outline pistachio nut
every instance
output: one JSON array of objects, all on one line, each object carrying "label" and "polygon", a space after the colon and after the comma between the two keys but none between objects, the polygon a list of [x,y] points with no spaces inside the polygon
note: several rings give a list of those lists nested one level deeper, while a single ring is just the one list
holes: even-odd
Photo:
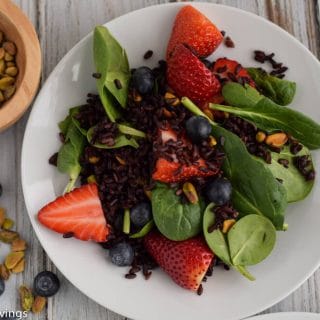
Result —
[{"label": "pistachio nut", "polygon": [[87,182],[90,183],[97,183],[96,179],[94,175],[89,175],[91,176],[87,177]]},{"label": "pistachio nut", "polygon": [[7,280],[8,280],[10,276],[10,272],[6,267],[4,264],[0,264],[0,278],[6,281]]},{"label": "pistachio nut", "polygon": [[170,92],[166,92],[164,97],[167,104],[169,104],[173,106],[176,106],[180,104],[180,99],[174,95],[174,94]]},{"label": "pistachio nut", "polygon": [[2,225],[2,228],[6,230],[10,230],[13,226],[14,225],[14,221],[12,219],[6,218]]},{"label": "pistachio nut", "polygon": [[13,61],[14,59],[14,57],[7,52],[5,52],[4,60],[7,61]]},{"label": "pistachio nut", "polygon": [[6,67],[12,67],[16,66],[16,65],[14,61],[11,61],[6,63]]},{"label": "pistachio nut", "polygon": [[[1,59],[0,60],[0,74],[4,74],[6,66],[6,64],[3,58]],[[0,49],[1,51],[1,47]]]},{"label": "pistachio nut", "polygon": [[5,52],[4,48],[0,48],[0,59],[4,59],[5,53]]},{"label": "pistachio nut", "polygon": [[47,301],[45,297],[37,296],[36,296],[33,303],[32,308],[32,312],[36,314],[41,313],[45,306]]},{"label": "pistachio nut", "polygon": [[275,133],[270,135],[266,137],[265,142],[268,145],[273,147],[277,147],[279,148],[285,145],[285,144],[288,140],[288,136],[285,133],[281,132],[279,133]]},{"label": "pistachio nut", "polygon": [[4,96],[7,101],[14,93],[16,88],[13,84],[12,86],[10,86],[6,89],[5,89],[3,93],[4,93]]},{"label": "pistachio nut", "polygon": [[182,188],[183,192],[189,201],[190,203],[194,204],[198,203],[199,199],[197,192],[193,184],[189,182],[185,182],[187,183],[184,183]]},{"label": "pistachio nut", "polygon": [[16,273],[15,274],[23,272],[25,268],[25,258],[22,258],[15,267],[11,269],[12,273]]},{"label": "pistachio nut", "polygon": [[11,245],[11,248],[12,252],[25,251],[27,247],[26,241],[20,238],[17,238],[19,239],[14,240]]},{"label": "pistachio nut", "polygon": [[4,208],[0,207],[0,226],[1,228],[6,218],[6,212]]},{"label": "pistachio nut", "polygon": [[94,164],[98,163],[100,159],[99,157],[95,156],[90,156],[88,160],[89,160],[89,163]]},{"label": "pistachio nut", "polygon": [[13,42],[7,41],[3,43],[3,47],[6,52],[13,56],[16,55],[17,49],[16,50],[16,46]]},{"label": "pistachio nut", "polygon": [[17,232],[9,230],[0,230],[0,241],[4,242],[5,243],[11,243],[18,238],[19,238],[19,234]]},{"label": "pistachio nut", "polygon": [[217,145],[217,141],[213,136],[209,136],[209,146],[213,148],[213,147]]},{"label": "pistachio nut", "polygon": [[0,90],[4,90],[10,87],[15,81],[15,79],[9,76],[6,76],[1,79],[0,80]]},{"label": "pistachio nut", "polygon": [[18,251],[20,252],[13,252],[9,253],[5,260],[5,266],[10,270],[16,267],[18,263],[22,260],[24,256],[24,252],[22,251]]},{"label": "pistachio nut", "polygon": [[18,74],[18,70],[17,67],[13,66],[9,66],[11,67],[7,67],[5,71],[6,74],[10,76],[14,77]]},{"label": "pistachio nut", "polygon": [[152,197],[152,191],[150,190],[144,190],[145,195],[147,196],[150,201],[151,201]]},{"label": "pistachio nut", "polygon": [[20,285],[19,291],[21,302],[21,307],[23,311],[30,311],[32,307],[34,300],[34,298],[31,290],[26,286],[22,285],[21,287]]},{"label": "pistachio nut", "polygon": [[236,220],[234,219],[228,219],[224,221],[223,224],[222,232],[225,233],[227,233],[234,224],[235,224]]},{"label": "pistachio nut", "polygon": [[256,141],[260,143],[264,142],[266,138],[266,134],[264,132],[260,131],[258,131],[256,135]]}]

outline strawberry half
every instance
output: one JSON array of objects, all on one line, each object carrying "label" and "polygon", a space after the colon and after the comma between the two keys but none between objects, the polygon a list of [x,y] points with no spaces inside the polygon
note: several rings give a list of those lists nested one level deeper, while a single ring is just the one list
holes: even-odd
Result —
[{"label": "strawberry half", "polygon": [[219,29],[207,18],[199,11],[190,5],[187,5],[180,10],[175,19],[175,20],[171,36],[168,44],[167,53],[167,60],[169,59],[176,46],[179,44],[186,44],[196,52],[199,56],[204,57],[208,56],[221,44],[223,37]]},{"label": "strawberry half", "polygon": [[245,68],[242,67],[241,64],[234,60],[232,60],[225,58],[221,58],[216,60],[213,67],[213,71],[219,78],[222,82],[227,80],[228,81],[238,82],[242,84],[248,83],[250,86],[255,87],[255,83],[254,82]]},{"label": "strawberry half", "polygon": [[41,209],[38,214],[38,220],[44,225],[50,229],[63,234],[68,233],[72,233],[74,237],[84,241],[91,240],[98,242],[105,242],[109,233],[109,227],[107,224],[98,194],[98,189],[96,184],[88,184],[76,189],[71,192],[59,197],[58,198]]},{"label": "strawberry half", "polygon": [[192,53],[185,45],[179,43],[175,48],[168,62],[167,71],[167,80],[169,85],[179,97],[186,96],[196,103],[202,103],[210,101],[213,96],[220,91],[221,88],[220,83],[213,73],[199,60],[197,56]]},{"label": "strawberry half", "polygon": [[[184,164],[180,164],[175,153],[171,153],[170,156],[172,158],[172,162],[160,156],[156,161],[155,167],[152,176],[153,180],[154,180],[166,183],[171,183],[183,181],[187,180],[193,177],[205,177],[212,176],[217,174],[219,170],[219,166],[215,169],[209,169],[206,164],[205,160],[201,158],[197,161],[197,164],[188,165]],[[170,140],[174,141],[178,141],[178,136],[176,132],[170,128],[165,129],[167,130],[161,129],[159,131],[159,139],[155,142],[164,145]],[[181,138],[182,142],[181,147],[184,147],[189,142],[186,137]]]},{"label": "strawberry half", "polygon": [[183,241],[173,241],[166,238],[158,232],[151,232],[144,239],[144,243],[146,248],[150,254],[157,262],[160,266],[176,283],[182,287],[190,290],[197,291],[211,263],[214,256],[203,240],[202,238],[194,238]]}]

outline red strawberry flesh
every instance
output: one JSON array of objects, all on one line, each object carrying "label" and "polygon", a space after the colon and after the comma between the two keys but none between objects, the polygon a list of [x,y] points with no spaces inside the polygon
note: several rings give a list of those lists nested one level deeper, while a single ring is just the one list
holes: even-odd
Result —
[{"label": "red strawberry flesh", "polygon": [[38,214],[38,220],[44,225],[50,229],[63,234],[68,233],[72,233],[74,237],[84,241],[91,240],[98,242],[105,242],[108,234],[109,234],[109,228],[106,221],[98,194],[98,189],[96,184],[89,184],[75,189],[71,192],[59,197],[58,198],[41,209]]},{"label": "red strawberry flesh", "polygon": [[219,81],[207,67],[193,54],[191,50],[184,45],[180,44],[176,46],[176,47],[168,61],[167,76],[167,80],[169,85],[179,97],[186,96],[196,103],[202,103],[210,101],[212,97],[220,91],[221,87]]},{"label": "red strawberry flesh", "polygon": [[144,244],[148,251],[166,273],[180,286],[190,290],[197,291],[211,263],[214,256],[201,237],[194,238],[183,241],[173,241],[166,238],[158,232],[151,232],[144,239]]},{"label": "red strawberry flesh", "polygon": [[186,44],[196,52],[200,57],[205,57],[211,54],[219,46],[223,39],[223,37],[219,29],[204,15],[199,11],[190,5],[187,5],[182,8],[176,16],[171,36],[168,44],[167,53],[167,59],[169,59],[176,46],[180,44]]}]

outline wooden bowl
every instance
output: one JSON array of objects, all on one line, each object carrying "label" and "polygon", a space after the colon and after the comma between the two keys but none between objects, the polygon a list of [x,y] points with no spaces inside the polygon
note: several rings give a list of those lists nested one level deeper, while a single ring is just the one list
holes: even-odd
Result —
[{"label": "wooden bowl", "polygon": [[13,124],[24,114],[31,103],[38,89],[41,71],[41,51],[39,41],[33,25],[21,10],[10,0],[0,0],[0,30],[4,32],[6,38],[10,41],[14,42],[17,48],[16,62],[19,72],[16,82],[16,91],[12,97],[0,107],[0,132],[4,130]]}]

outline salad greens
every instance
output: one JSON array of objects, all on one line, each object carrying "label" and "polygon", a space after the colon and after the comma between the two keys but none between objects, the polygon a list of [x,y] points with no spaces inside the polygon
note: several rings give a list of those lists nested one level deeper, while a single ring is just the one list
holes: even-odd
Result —
[{"label": "salad greens", "polygon": [[65,173],[69,175],[70,181],[66,187],[65,192],[69,192],[73,189],[79,175],[81,171],[81,166],[79,162],[79,158],[83,151],[86,141],[86,140],[82,133],[79,129],[73,116],[74,116],[79,109],[79,107],[71,108],[68,116],[63,121],[59,123],[59,127],[65,138],[65,143],[61,147],[58,154],[57,165],[59,172]]},{"label": "salad greens", "polygon": [[[278,130],[281,130],[291,135],[307,147],[311,149],[315,149],[320,148],[320,125],[318,124],[310,118],[299,112],[285,107],[281,107],[266,97],[262,97],[255,105],[238,107],[232,106],[227,106],[214,104],[210,104],[210,108],[231,113],[253,123],[263,130],[270,132]],[[243,87],[239,84],[233,83],[234,91],[234,100],[238,98],[235,88],[238,87],[239,89],[238,95],[243,99]],[[245,90],[253,92],[254,89],[247,86]]]},{"label": "salad greens", "polygon": [[273,76],[269,74],[261,68],[247,68],[248,73],[256,84],[258,88],[265,96],[269,98],[276,103],[282,106],[289,105],[292,101],[294,97],[296,90],[296,83]]},{"label": "salad greens", "polygon": [[[119,118],[121,114],[117,108],[117,104],[124,108],[126,107],[130,77],[130,70],[127,55],[125,51],[114,37],[110,33],[107,28],[101,26],[97,26],[94,31],[94,60],[97,73],[101,75],[97,81],[97,85],[100,97],[109,119],[113,122]],[[115,80],[121,82],[121,88],[116,87]]]},{"label": "salad greens", "polygon": [[[283,229],[284,214],[287,204],[285,188],[276,180],[269,169],[249,154],[244,144],[241,139],[229,131],[217,125],[216,123],[209,119],[212,125],[212,134],[218,139],[223,136],[225,140],[223,147],[226,154],[226,158],[223,165],[223,169],[226,176],[231,182],[233,187],[232,200],[233,204],[242,216],[254,213],[260,215],[268,217],[279,231]],[[187,98],[182,98],[183,105],[196,115],[207,117],[202,111]]]},{"label": "salad greens", "polygon": [[250,280],[254,280],[254,277],[246,270],[246,266],[257,264],[266,258],[271,252],[275,244],[276,236],[276,231],[272,223],[265,217],[254,214],[250,214],[237,221],[225,235],[220,229],[210,230],[215,221],[215,216],[213,209],[215,205],[212,203],[209,204],[204,213],[203,224],[203,230],[205,239],[210,249],[226,264],[233,267]]},{"label": "salad greens", "polygon": [[181,203],[181,198],[176,195],[176,190],[164,184],[158,183],[152,191],[152,210],[155,223],[160,232],[166,237],[171,240],[180,241],[188,239],[197,235],[201,230],[202,218],[204,207],[203,199],[199,199],[199,202],[195,204],[187,203]]}]

